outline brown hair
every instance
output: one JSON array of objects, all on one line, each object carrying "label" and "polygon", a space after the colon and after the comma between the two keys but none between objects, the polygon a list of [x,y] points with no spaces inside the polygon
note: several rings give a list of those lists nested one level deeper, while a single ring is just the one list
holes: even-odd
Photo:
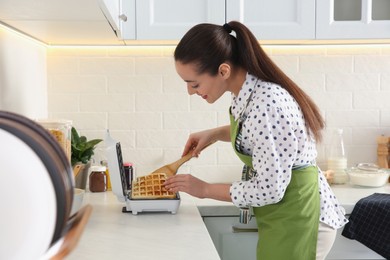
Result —
[{"label": "brown hair", "polygon": [[[303,114],[308,129],[317,141],[321,141],[322,137],[321,131],[325,125],[324,120],[320,113],[319,109],[309,96],[301,89],[274,63],[261,47],[253,33],[242,23],[235,21],[231,21],[227,25],[223,26],[205,23],[196,25],[187,32],[176,47],[174,54],[175,61],[179,61],[185,64],[190,63],[195,63],[199,74],[208,73],[213,76],[217,74],[220,63],[229,62],[235,66],[242,67],[250,74],[255,76],[264,81],[271,82],[279,85],[290,93],[297,102]],[[234,32],[235,36],[229,33],[230,29]]]}]

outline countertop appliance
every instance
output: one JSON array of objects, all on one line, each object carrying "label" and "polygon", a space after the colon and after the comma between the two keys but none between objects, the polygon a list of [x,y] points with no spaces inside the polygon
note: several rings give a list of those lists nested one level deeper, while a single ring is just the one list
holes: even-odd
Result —
[{"label": "countertop appliance", "polygon": [[122,212],[130,212],[134,215],[143,212],[169,212],[175,215],[180,205],[180,197],[178,192],[174,198],[170,199],[133,199],[131,195],[131,179],[130,182],[130,189],[127,189],[126,179],[123,162],[122,153],[120,142],[115,141],[110,135],[108,130],[105,138],[107,158],[113,192],[120,202],[125,202],[125,207],[123,207]]}]

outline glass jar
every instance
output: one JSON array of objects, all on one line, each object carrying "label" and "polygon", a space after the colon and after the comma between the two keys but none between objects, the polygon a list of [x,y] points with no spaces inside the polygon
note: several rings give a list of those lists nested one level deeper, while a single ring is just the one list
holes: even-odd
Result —
[{"label": "glass jar", "polygon": [[346,172],[348,162],[345,150],[343,136],[343,129],[336,129],[333,134],[328,156],[327,161],[328,170],[332,170],[334,172],[333,183],[336,184],[345,184],[348,180],[348,176]]},{"label": "glass jar", "polygon": [[91,168],[91,172],[89,176],[89,188],[91,192],[105,192],[107,189],[107,182],[106,167],[104,166],[92,166]]},{"label": "glass jar", "polygon": [[107,160],[101,160],[100,163],[100,165],[107,167],[106,168],[107,185],[107,191],[111,191],[112,189],[111,180],[109,171],[108,166],[108,164]]},{"label": "glass jar", "polygon": [[72,122],[71,120],[59,119],[41,119],[37,120],[37,124],[38,123],[50,132],[55,139],[56,139],[63,149],[70,162],[71,160],[71,134]]}]

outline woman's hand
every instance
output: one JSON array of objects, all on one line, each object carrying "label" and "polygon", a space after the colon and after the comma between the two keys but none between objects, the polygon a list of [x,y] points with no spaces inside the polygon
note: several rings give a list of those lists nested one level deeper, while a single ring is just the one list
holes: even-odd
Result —
[{"label": "woman's hand", "polygon": [[203,181],[195,177],[190,174],[179,174],[168,178],[165,182],[164,185],[166,189],[174,193],[181,191],[181,192],[185,192],[195,197],[202,198],[210,198],[212,199],[231,202],[232,200],[230,196],[230,184],[211,184]]},{"label": "woman's hand", "polygon": [[193,133],[190,135],[185,145],[184,152],[183,150],[182,156],[186,155],[187,153],[192,152],[193,156],[198,157],[203,149],[210,144],[215,142],[219,140],[224,141],[230,141],[230,126],[229,125],[220,127]]},{"label": "woman's hand", "polygon": [[174,176],[170,177],[165,181],[164,185],[166,189],[174,193],[178,192],[180,191],[185,192],[191,195],[199,198],[203,198],[207,197],[207,188],[209,184],[195,177],[190,174],[179,174]]}]

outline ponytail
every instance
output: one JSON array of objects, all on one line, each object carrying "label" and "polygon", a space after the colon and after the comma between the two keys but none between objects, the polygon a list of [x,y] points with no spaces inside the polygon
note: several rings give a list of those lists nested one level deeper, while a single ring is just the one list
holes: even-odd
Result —
[{"label": "ponytail", "polygon": [[217,74],[221,63],[229,62],[234,66],[240,67],[246,70],[249,74],[253,75],[266,82],[272,82],[279,85],[291,94],[298,104],[303,114],[308,130],[319,143],[322,139],[322,135],[321,131],[325,125],[324,120],[318,108],[311,98],[290,79],[270,58],[264,51],[251,31],[246,26],[236,21],[232,21],[222,26],[211,24],[199,24],[190,29],[184,36],[176,47],[174,54],[175,60],[184,63],[182,64],[193,63],[196,65],[199,74],[208,73],[213,76]]}]

